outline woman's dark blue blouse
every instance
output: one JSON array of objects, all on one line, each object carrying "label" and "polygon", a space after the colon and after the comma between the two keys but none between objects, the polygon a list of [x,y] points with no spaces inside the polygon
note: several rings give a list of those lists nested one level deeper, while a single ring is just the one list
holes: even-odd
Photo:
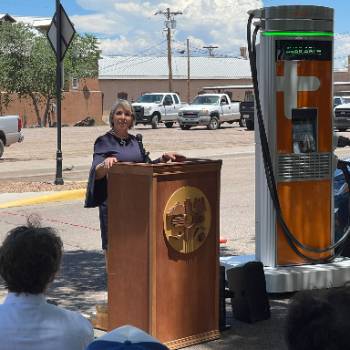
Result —
[{"label": "woman's dark blue blouse", "polygon": [[[142,151],[143,147],[136,138],[135,136],[131,135],[125,140],[120,139],[110,132],[97,138],[94,145],[94,151],[92,165],[90,170],[86,193],[85,204],[85,208],[99,207],[100,222],[102,243],[102,248],[107,250],[107,227],[108,221],[107,216],[108,212],[107,207],[107,177],[95,181],[96,171],[96,166],[104,161],[108,157],[116,157],[119,162],[129,162],[142,163],[147,161],[146,156]],[[153,162],[156,163],[160,161],[158,160]]]},{"label": "woman's dark blue blouse", "polygon": [[97,207],[107,200],[107,177],[95,181],[96,166],[104,161],[108,157],[116,157],[119,162],[133,162],[140,163],[145,162],[145,158],[141,151],[139,143],[135,136],[129,134],[129,138],[124,142],[108,131],[106,134],[97,138],[94,145],[94,149],[92,165],[90,171],[86,195],[85,207]]}]

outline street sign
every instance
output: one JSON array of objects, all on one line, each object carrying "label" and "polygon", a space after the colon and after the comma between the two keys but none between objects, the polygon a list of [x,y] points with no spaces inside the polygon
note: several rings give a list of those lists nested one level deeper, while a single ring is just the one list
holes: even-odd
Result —
[{"label": "street sign", "polygon": [[[60,5],[61,23],[61,55],[60,60],[62,61],[69,46],[74,36],[75,32],[74,27],[64,9],[62,5]],[[53,50],[57,55],[57,13],[55,13],[48,31],[47,36]]]}]

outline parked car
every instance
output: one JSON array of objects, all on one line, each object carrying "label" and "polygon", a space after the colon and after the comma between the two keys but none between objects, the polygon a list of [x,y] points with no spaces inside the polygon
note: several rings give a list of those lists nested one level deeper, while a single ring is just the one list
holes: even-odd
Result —
[{"label": "parked car", "polygon": [[22,133],[22,122],[21,118],[17,115],[9,115],[5,116],[0,116],[0,159],[4,152],[4,148],[9,146],[14,143],[21,142],[23,141],[24,137]]},{"label": "parked car", "polygon": [[136,124],[142,124],[146,125],[150,124],[154,129],[158,127],[158,123],[164,123],[167,128],[171,128],[175,122],[177,122],[178,111],[183,105],[178,94],[169,92],[162,92],[158,93],[147,93],[139,97],[138,100],[134,103],[132,105],[134,109],[136,117]]},{"label": "parked car", "polygon": [[334,110],[334,127],[340,131],[345,131],[350,128],[350,96],[334,96],[333,100]]},{"label": "parked car", "polygon": [[254,94],[250,91],[246,91],[244,100],[240,104],[240,126],[245,127],[249,130],[254,130],[254,117],[255,109]]},{"label": "parked car", "polygon": [[232,102],[227,94],[202,94],[195,97],[195,98],[190,105],[183,107],[179,110],[178,121],[181,129],[186,130],[190,129],[191,127],[200,125],[207,126],[208,129],[213,130],[219,128],[222,123],[226,122],[230,123],[239,122],[240,118],[239,106],[240,102]]},{"label": "parked car", "polygon": [[333,99],[333,108],[337,107],[338,105],[350,103],[350,96],[334,96]]}]

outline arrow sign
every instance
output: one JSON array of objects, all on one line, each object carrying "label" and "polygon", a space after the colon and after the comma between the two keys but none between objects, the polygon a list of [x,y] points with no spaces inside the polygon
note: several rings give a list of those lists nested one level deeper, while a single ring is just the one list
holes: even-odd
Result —
[{"label": "arrow sign", "polygon": [[[73,25],[64,9],[62,5],[60,5],[61,29],[61,55],[60,60],[62,61],[69,46],[75,34],[75,30]],[[57,55],[57,40],[56,42],[57,34],[57,13],[55,13],[48,31],[47,36],[53,50]]]}]

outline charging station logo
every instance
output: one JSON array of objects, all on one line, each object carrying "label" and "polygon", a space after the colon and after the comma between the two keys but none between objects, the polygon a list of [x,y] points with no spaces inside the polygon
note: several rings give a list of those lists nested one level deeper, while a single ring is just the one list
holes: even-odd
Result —
[{"label": "charging station logo", "polygon": [[320,80],[315,76],[298,76],[298,61],[284,61],[284,76],[276,76],[276,90],[279,92],[283,92],[284,98],[284,111],[285,117],[291,120],[292,118],[292,110],[298,107],[298,92],[306,91],[305,92],[318,90],[320,87]]}]

